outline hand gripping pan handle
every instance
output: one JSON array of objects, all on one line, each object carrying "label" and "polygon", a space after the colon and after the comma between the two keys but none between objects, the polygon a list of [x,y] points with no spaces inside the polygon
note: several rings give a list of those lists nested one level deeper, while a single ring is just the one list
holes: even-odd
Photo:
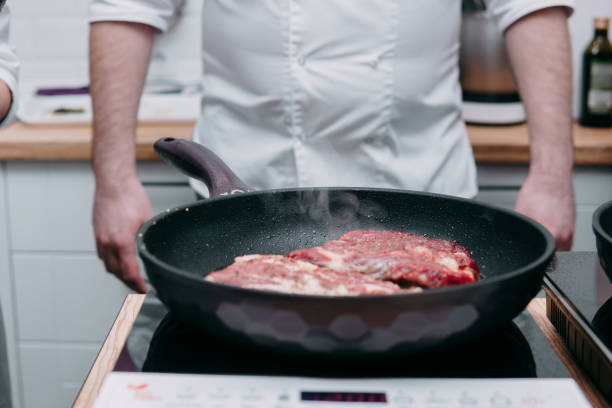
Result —
[{"label": "hand gripping pan handle", "polygon": [[172,138],[164,138],[157,140],[154,144],[154,150],[156,154],[169,164],[188,176],[204,182],[208,187],[210,194],[210,198],[218,196],[246,192],[251,190],[218,156],[211,151],[200,144],[189,140]]}]

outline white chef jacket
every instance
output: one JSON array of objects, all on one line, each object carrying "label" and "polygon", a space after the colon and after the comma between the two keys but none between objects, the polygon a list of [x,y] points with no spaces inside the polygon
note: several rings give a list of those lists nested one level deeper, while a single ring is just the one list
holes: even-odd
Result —
[{"label": "white chef jacket", "polygon": [[[319,186],[355,186],[411,189],[471,197],[477,193],[475,165],[461,110],[461,92],[458,67],[461,12],[461,2],[457,0],[333,0],[269,0],[265,1],[209,0],[203,2],[202,25],[203,96],[200,116],[192,137],[218,154],[247,184],[256,189]],[[135,21],[166,30],[179,13],[182,0],[93,0],[90,21],[118,20]],[[552,5],[570,5],[571,0],[488,0],[488,6],[502,31],[519,18],[535,10]]]}]

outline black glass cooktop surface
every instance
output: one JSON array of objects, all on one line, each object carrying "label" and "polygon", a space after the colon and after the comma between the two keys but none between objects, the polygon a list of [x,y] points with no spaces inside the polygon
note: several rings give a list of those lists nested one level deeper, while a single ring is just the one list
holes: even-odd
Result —
[{"label": "black glass cooktop surface", "polygon": [[557,253],[554,266],[546,273],[546,284],[555,290],[555,296],[565,300],[567,304],[578,316],[585,329],[590,329],[608,348],[612,350],[612,283],[602,268],[595,252],[576,252],[572,253]]},{"label": "black glass cooktop surface", "polygon": [[577,362],[597,386],[599,390],[608,401],[612,400],[612,282],[602,268],[595,252],[585,252],[581,253],[558,253],[556,259],[556,264],[547,272],[544,280],[547,294],[547,315]]},{"label": "black glass cooktop surface", "polygon": [[295,356],[279,355],[274,352],[242,347],[217,338],[200,334],[169,316],[161,322],[151,343],[142,371],[157,372],[171,372],[176,371],[197,373],[203,369],[208,373],[222,374],[226,373],[315,376],[338,377],[393,377],[397,376],[448,377],[536,377],[535,361],[527,339],[515,324],[494,331],[467,344],[441,350],[409,356],[397,357],[335,358],[311,356]]},{"label": "black glass cooktop surface", "polygon": [[[135,371],[181,373],[339,377],[428,377],[451,378],[569,377],[569,373],[526,309],[511,324],[492,331],[467,343],[439,350],[406,356],[342,359],[311,356],[307,357],[281,355],[273,352],[247,348],[216,337],[212,334],[200,332],[182,323],[170,314],[161,315],[153,336],[149,343],[140,346],[148,349],[144,363],[141,368],[137,368],[130,360],[126,346],[114,371]],[[141,322],[151,324],[151,317],[140,311],[135,327]],[[143,349],[134,350],[134,345],[139,342],[132,342],[131,352],[143,352]],[[153,295],[149,294],[146,299],[153,300]]]}]

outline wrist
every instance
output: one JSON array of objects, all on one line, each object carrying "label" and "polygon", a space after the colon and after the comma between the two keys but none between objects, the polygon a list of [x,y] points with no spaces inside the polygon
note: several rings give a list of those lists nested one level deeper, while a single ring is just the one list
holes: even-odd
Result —
[{"label": "wrist", "polygon": [[532,163],[529,168],[528,175],[529,177],[544,180],[556,181],[560,180],[571,179],[573,174],[573,166],[561,165],[539,165],[536,163]]},{"label": "wrist", "polygon": [[555,180],[572,178],[573,172],[573,152],[549,152],[549,154],[541,154],[533,155],[529,167],[529,176],[545,179]]},{"label": "wrist", "polygon": [[96,189],[108,192],[119,192],[126,191],[129,187],[129,186],[140,182],[136,168],[135,163],[124,165],[113,163],[107,163],[107,165],[101,166],[95,166],[94,172],[95,176]]},{"label": "wrist", "polygon": [[552,173],[547,171],[539,171],[531,169],[530,170],[525,184],[529,184],[533,188],[542,193],[546,193],[559,194],[559,193],[573,195],[573,177],[571,171],[567,172],[556,172]]},{"label": "wrist", "polygon": [[573,172],[574,156],[572,139],[571,134],[568,138],[548,139],[544,144],[540,139],[539,143],[532,143],[531,154],[531,159],[529,169],[529,175],[542,179],[555,180],[571,179]]},{"label": "wrist", "polygon": [[136,166],[134,142],[134,137],[132,132],[124,132],[113,129],[94,129],[92,157],[92,165],[97,188],[111,189],[121,187],[138,180],[138,176]]}]

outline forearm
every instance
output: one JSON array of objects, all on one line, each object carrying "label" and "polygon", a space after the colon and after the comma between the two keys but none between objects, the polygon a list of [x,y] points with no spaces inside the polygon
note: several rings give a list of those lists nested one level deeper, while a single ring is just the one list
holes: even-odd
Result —
[{"label": "forearm", "polygon": [[520,94],[526,108],[529,137],[531,142],[531,156],[530,173],[545,178],[571,178],[573,159],[572,124],[572,65],[570,41],[565,10],[559,8],[549,8],[531,14],[519,20],[506,30],[506,43]]},{"label": "forearm", "polygon": [[91,24],[90,39],[90,84],[93,112],[93,165],[97,184],[101,186],[136,175],[135,158],[135,141],[138,107],[143,88],[150,59],[154,34],[154,29],[145,25],[133,23],[100,22]]},{"label": "forearm", "polygon": [[572,181],[573,153],[571,100],[572,102],[572,79],[570,43],[565,11],[560,8],[550,8],[533,13],[517,21],[506,30],[506,37],[508,49],[518,87],[527,112],[527,119],[531,150],[531,158],[529,174],[518,195],[515,210],[537,221],[549,230],[555,239],[557,250],[569,251],[572,245],[575,215],[575,208]]}]

